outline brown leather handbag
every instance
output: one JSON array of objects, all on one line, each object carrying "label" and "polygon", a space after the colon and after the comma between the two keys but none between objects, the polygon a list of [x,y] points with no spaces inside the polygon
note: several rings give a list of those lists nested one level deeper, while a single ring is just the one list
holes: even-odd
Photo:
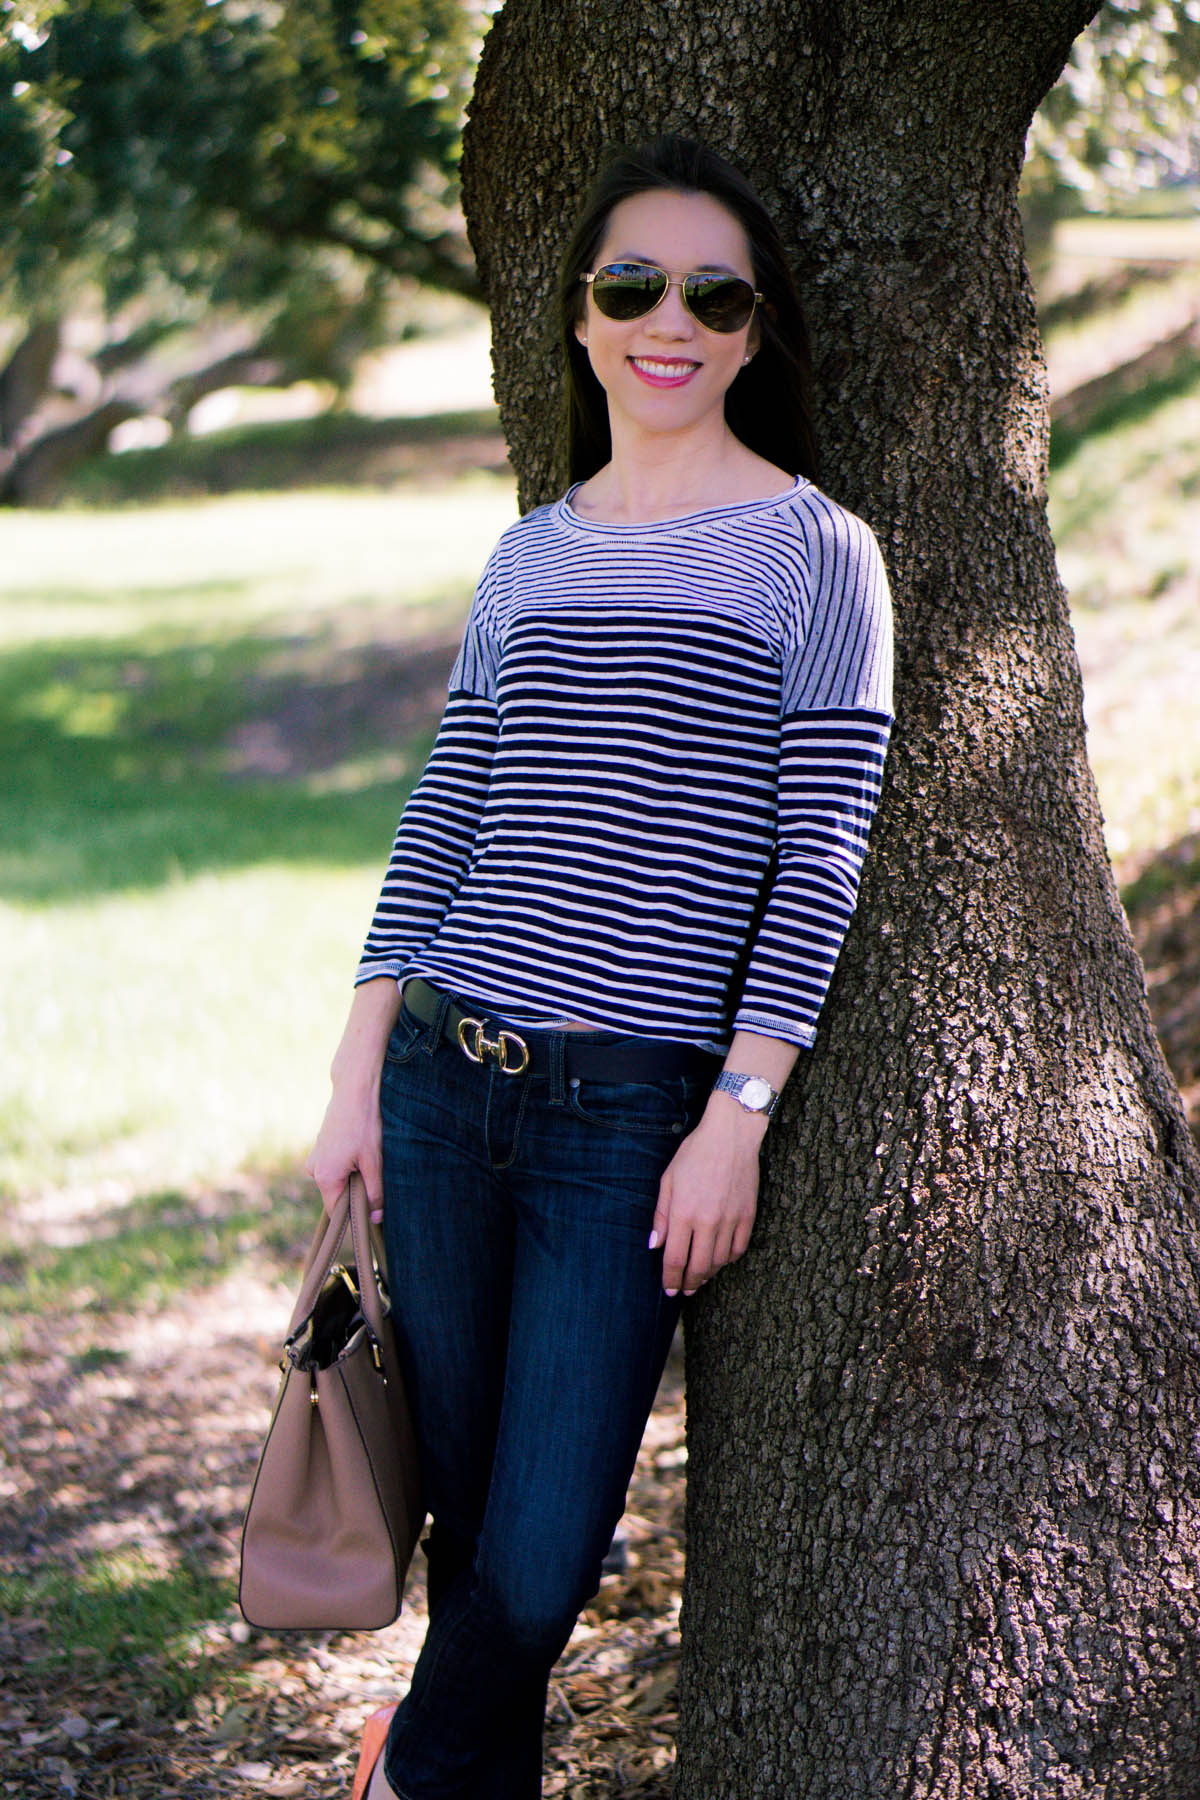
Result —
[{"label": "brown leather handbag", "polygon": [[[239,1603],[247,1622],[263,1628],[372,1629],[390,1624],[400,1612],[403,1584],[424,1518],[414,1433],[400,1372],[380,1249],[371,1228],[364,1184],[355,1174],[312,1240],[280,1367],[284,1374],[244,1519]],[[348,1230],[352,1255],[341,1260]]]}]

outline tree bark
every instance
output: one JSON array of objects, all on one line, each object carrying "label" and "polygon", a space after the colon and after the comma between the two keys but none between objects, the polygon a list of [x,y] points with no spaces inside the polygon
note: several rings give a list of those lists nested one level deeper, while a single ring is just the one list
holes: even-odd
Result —
[{"label": "tree bark", "polygon": [[918,1796],[1195,1800],[1200,1791],[1197,1465],[1200,1169],[1146,1007],[1141,973],[1113,883],[1084,742],[1080,677],[1045,513],[1046,384],[1015,199],[1025,129],[1097,0],[909,0],[507,1],[485,43],[463,165],[469,228],[493,311],[497,392],[526,506],[557,491],[554,354],[543,327],[559,247],[603,145],[673,127],[702,137],[745,168],[786,230],[813,328],[823,485],[876,528],[898,604],[898,726],[860,903],[813,1054],[801,1060],[770,1142],[759,1221],[749,1255],[693,1304],[688,1318],[689,1508],[678,1783],[680,1800],[908,1800]]}]

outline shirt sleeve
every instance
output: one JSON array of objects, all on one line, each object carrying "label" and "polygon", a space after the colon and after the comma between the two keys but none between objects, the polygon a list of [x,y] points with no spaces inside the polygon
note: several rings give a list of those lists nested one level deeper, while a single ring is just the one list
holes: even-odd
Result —
[{"label": "shirt sleeve", "polygon": [[886,576],[876,540],[865,523],[821,497],[802,525],[808,540],[809,592],[785,634],[782,675],[776,866],[749,960],[735,1027],[810,1047],[814,1041],[817,1021],[854,908],[872,819],[877,806],[892,718],[891,610]]},{"label": "shirt sleeve", "polygon": [[355,986],[385,974],[398,979],[414,954],[433,937],[470,861],[488,789],[497,735],[496,685],[499,654],[493,588],[494,556],[485,569],[473,600],[460,650],[450,677],[448,700],[427,764],[402,813],[385,878],[355,979]]}]

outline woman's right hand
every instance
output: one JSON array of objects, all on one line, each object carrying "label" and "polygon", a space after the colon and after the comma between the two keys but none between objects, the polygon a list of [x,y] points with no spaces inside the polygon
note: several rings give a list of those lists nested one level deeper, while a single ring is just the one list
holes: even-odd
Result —
[{"label": "woman's right hand", "polygon": [[318,1186],[326,1213],[331,1213],[351,1174],[357,1170],[364,1182],[372,1221],[379,1222],[383,1217],[382,1150],[378,1082],[371,1090],[354,1092],[336,1085],[305,1168]]},{"label": "woman's right hand", "polygon": [[379,1102],[379,1085],[387,1043],[399,1013],[400,993],[393,977],[380,977],[356,987],[346,1027],[331,1066],[332,1093],[317,1139],[304,1167],[318,1186],[326,1213],[331,1212],[352,1172],[359,1171],[365,1186],[372,1220],[378,1223],[383,1217],[382,1134]]}]

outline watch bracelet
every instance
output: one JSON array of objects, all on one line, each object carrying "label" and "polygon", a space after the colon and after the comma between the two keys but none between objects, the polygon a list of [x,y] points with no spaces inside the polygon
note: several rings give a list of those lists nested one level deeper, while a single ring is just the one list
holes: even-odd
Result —
[{"label": "watch bracelet", "polygon": [[[745,1111],[769,1120],[778,1106],[780,1094],[765,1077],[745,1072],[733,1072],[723,1070],[715,1080],[713,1091],[726,1092],[739,1103]],[[745,1087],[752,1083],[761,1083],[770,1096],[764,1105],[758,1106],[747,1104],[742,1097]]]}]

